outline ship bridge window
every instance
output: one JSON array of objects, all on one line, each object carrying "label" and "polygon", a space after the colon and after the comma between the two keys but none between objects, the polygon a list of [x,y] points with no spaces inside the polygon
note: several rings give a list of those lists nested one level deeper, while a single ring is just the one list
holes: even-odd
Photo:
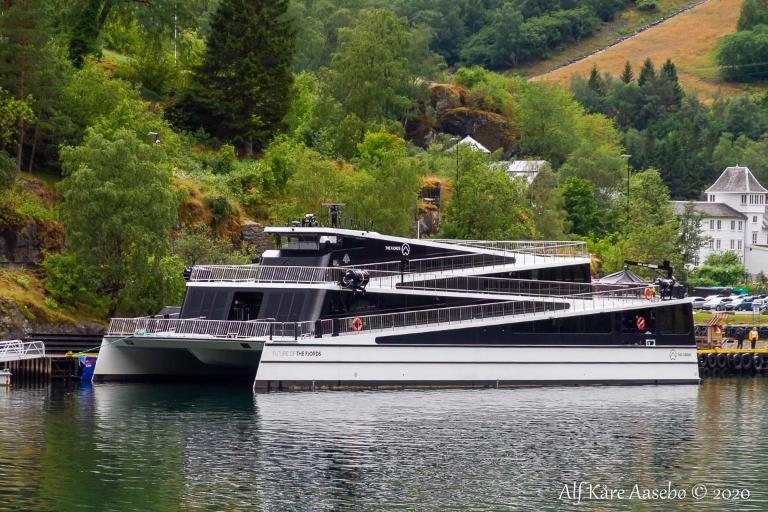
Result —
[{"label": "ship bridge window", "polygon": [[228,315],[228,320],[243,321],[256,320],[258,316],[264,294],[260,292],[235,292]]},{"label": "ship bridge window", "polygon": [[320,237],[316,235],[283,234],[278,239],[278,244],[281,249],[292,250],[311,250],[316,251],[320,249]]},{"label": "ship bridge window", "polygon": [[658,308],[658,319],[660,326],[660,330],[662,334],[689,334],[690,330],[690,323],[691,315],[688,305],[677,305],[675,306]]},{"label": "ship bridge window", "polygon": [[227,306],[228,308],[232,291],[223,289],[197,288],[189,288],[180,314],[180,318],[201,318],[213,320],[222,320],[226,318]]}]

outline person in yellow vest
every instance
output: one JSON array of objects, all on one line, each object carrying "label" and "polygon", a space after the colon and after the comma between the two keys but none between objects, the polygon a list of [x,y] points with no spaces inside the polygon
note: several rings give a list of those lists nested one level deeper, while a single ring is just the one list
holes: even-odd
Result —
[{"label": "person in yellow vest", "polygon": [[757,328],[753,326],[749,333],[749,340],[751,344],[751,348],[754,349],[759,338],[759,334]]}]

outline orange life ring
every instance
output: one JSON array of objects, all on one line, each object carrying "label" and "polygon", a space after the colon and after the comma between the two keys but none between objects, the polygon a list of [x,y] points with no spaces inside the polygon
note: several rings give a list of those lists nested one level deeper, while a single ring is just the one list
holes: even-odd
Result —
[{"label": "orange life ring", "polygon": [[360,317],[356,317],[352,320],[351,325],[352,328],[356,333],[363,329],[364,325],[363,321]]},{"label": "orange life ring", "polygon": [[644,295],[645,299],[650,301],[652,299],[653,295],[653,289],[649,287],[646,287],[644,291]]}]

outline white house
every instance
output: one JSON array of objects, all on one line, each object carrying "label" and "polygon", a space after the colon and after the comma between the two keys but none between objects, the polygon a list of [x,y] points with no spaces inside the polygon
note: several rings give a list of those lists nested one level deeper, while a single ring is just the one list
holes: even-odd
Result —
[{"label": "white house", "polygon": [[[712,253],[731,251],[737,253],[751,274],[762,272],[768,273],[768,221],[766,217],[766,196],[768,192],[757,180],[747,167],[736,166],[726,168],[714,184],[705,191],[706,201],[692,202],[694,209],[702,215],[701,230],[707,242],[699,252],[694,264],[699,265]],[[687,201],[671,201],[677,214],[682,214],[685,210]]]},{"label": "white house", "polygon": [[498,168],[504,170],[510,178],[523,178],[529,186],[533,182],[543,167],[549,163],[547,161],[539,160],[516,160],[511,162],[507,161],[502,161],[492,164],[492,168]]}]

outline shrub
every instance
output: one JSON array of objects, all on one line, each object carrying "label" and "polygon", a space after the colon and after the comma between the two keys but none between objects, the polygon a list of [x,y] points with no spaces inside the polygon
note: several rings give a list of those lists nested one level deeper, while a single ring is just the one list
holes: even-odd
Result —
[{"label": "shrub", "polygon": [[639,0],[636,5],[638,10],[645,11],[652,11],[656,9],[656,4],[655,0]]}]

